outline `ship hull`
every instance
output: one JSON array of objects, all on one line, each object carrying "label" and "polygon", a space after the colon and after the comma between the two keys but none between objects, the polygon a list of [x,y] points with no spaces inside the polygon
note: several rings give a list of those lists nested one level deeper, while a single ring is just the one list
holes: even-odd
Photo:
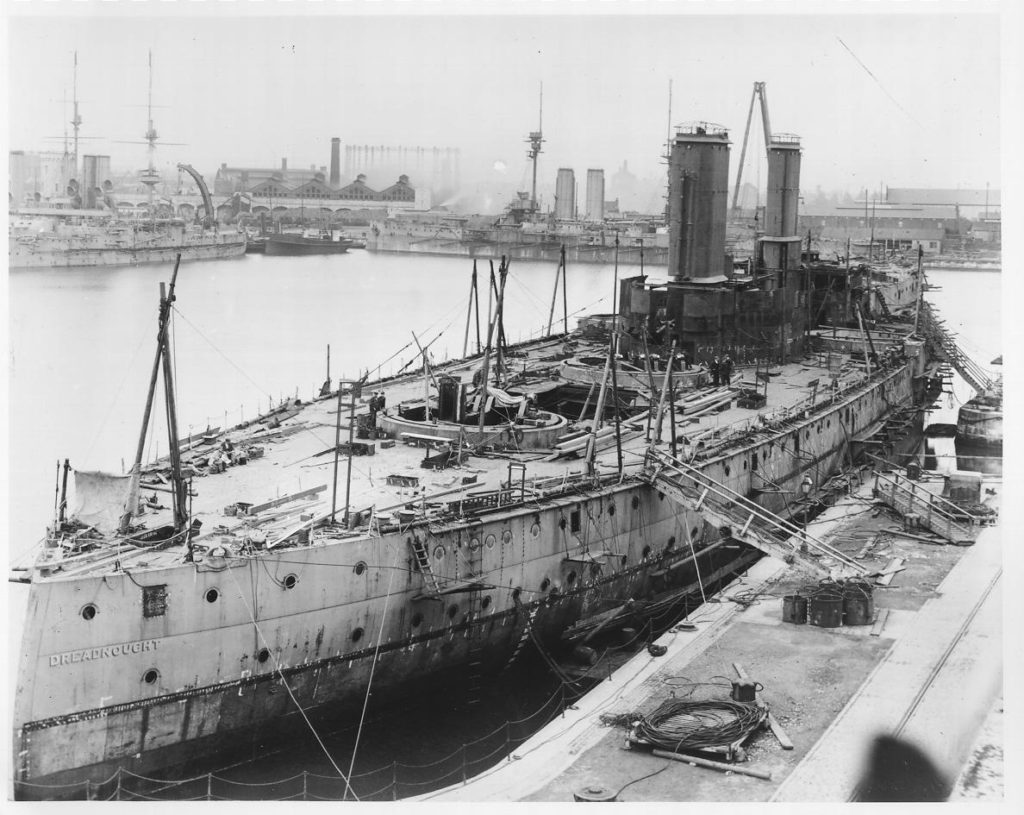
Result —
[{"label": "ship hull", "polygon": [[[630,480],[504,508],[482,502],[471,519],[385,531],[376,536],[247,557],[217,558],[129,576],[122,573],[38,580],[31,585],[15,708],[16,794],[20,797],[66,795],[68,788],[54,785],[105,781],[117,767],[154,775],[183,757],[215,757],[219,745],[294,717],[295,705],[340,711],[362,703],[373,670],[373,688],[416,694],[419,681],[480,662],[497,669],[537,643],[556,650],[566,627],[623,601],[671,589],[699,590],[689,544],[693,542],[704,583],[741,568],[757,554],[726,542],[693,511],[676,504],[642,480]],[[784,512],[786,500],[807,475],[820,484],[841,467],[849,439],[913,398],[915,371],[909,362],[807,414],[764,425],[764,432],[699,465],[706,475],[776,511]],[[147,618],[142,600],[146,586],[164,587],[167,613]],[[80,614],[84,601],[100,607],[90,622]],[[418,551],[432,564],[424,573]],[[436,575],[451,592],[438,592]],[[216,588],[218,601],[204,600]]]},{"label": "ship hull", "polygon": [[[561,258],[562,241],[532,242],[476,241],[455,239],[450,237],[429,238],[382,234],[368,238],[366,248],[370,251],[384,253],[395,253],[489,259],[499,259],[504,256],[510,259],[557,263]],[[615,245],[576,244],[568,240],[565,244],[566,262],[573,264],[582,263],[613,264],[616,259]],[[645,246],[643,250],[643,265],[666,265],[668,253],[667,247]],[[625,265],[641,265],[640,247],[621,245],[618,249],[618,263]]]},{"label": "ship hull", "polygon": [[190,261],[226,259],[244,256],[247,246],[244,240],[199,244],[172,244],[155,247],[93,247],[60,251],[50,250],[36,252],[26,249],[12,249],[9,256],[10,268],[60,268],[132,266],[159,263],[173,263],[180,253],[182,262]]},{"label": "ship hull", "polygon": [[[281,669],[291,693],[282,688],[282,676],[273,671],[201,688],[191,688],[134,703],[89,711],[80,716],[33,723],[22,729],[19,745],[24,761],[35,763],[44,773],[17,787],[17,797],[24,800],[54,798],[54,793],[107,798],[111,791],[102,786],[121,770],[145,776],[171,778],[259,755],[265,746],[307,734],[309,726],[297,711],[296,701],[317,730],[358,718],[372,669],[374,706],[412,697],[429,701],[431,690],[465,691],[469,662],[492,674],[515,661],[531,657],[535,641],[557,653],[561,632],[579,618],[583,609],[603,609],[625,597],[640,597],[657,590],[680,588],[679,609],[699,606],[701,591],[692,557],[680,549],[548,600],[526,604],[445,627],[421,636],[409,636],[384,644],[374,658],[373,646]],[[749,548],[718,540],[697,553],[700,578],[706,589],[755,563],[762,555]],[[651,576],[674,565],[667,580]],[[62,763],[80,765],[61,770]]]}]

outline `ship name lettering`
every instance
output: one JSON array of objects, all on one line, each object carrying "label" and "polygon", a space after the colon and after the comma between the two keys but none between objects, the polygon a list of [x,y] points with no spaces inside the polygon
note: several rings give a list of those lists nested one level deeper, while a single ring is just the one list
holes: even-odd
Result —
[{"label": "ship name lettering", "polygon": [[158,640],[144,640],[117,644],[110,646],[97,647],[54,654],[49,657],[49,665],[53,667],[112,657],[143,653],[157,649]]}]

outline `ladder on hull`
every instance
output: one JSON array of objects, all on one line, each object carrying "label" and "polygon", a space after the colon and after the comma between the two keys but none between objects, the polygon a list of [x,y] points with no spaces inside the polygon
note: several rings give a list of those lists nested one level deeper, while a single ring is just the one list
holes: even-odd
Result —
[{"label": "ladder on hull", "polygon": [[[817,560],[815,555],[833,560],[838,571],[866,574],[865,568],[837,549],[809,534],[804,530],[682,461],[653,448],[648,454],[645,478],[650,484],[686,508],[699,512],[709,521],[722,528],[727,528],[731,537],[758,549],[768,555],[782,560],[816,577],[829,576],[831,570]],[[782,541],[777,535],[786,536]]]},{"label": "ladder on hull", "polygon": [[[887,474],[876,471],[875,476],[874,494],[878,500],[905,516],[917,516],[921,526],[953,543],[972,545],[976,534],[975,525],[980,519],[900,473]],[[963,518],[968,521],[967,527],[962,522]]]}]

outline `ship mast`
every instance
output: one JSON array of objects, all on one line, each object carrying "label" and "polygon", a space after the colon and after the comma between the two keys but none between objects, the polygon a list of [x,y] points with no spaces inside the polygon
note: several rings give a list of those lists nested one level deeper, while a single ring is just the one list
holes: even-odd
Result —
[{"label": "ship mast", "polygon": [[72,177],[78,179],[78,152],[79,130],[82,123],[82,120],[79,114],[77,92],[77,51],[74,51],[73,91],[73,116],[71,121],[74,131],[74,148],[73,152],[74,168]]},{"label": "ship mast", "polygon": [[538,130],[530,133],[528,139],[530,146],[528,153],[528,157],[532,162],[532,179],[531,202],[530,210],[532,215],[537,212],[537,160],[539,155],[542,151],[541,146],[544,141],[542,134],[543,96],[543,86],[541,82],[540,87],[539,120]]},{"label": "ship mast", "polygon": [[170,451],[174,531],[179,534],[185,527],[187,520],[184,483],[181,474],[180,447],[177,430],[177,421],[168,325],[171,307],[175,299],[174,291],[180,260],[180,253],[176,260],[169,287],[167,291],[161,281],[157,344],[135,460],[130,474],[131,478],[126,510],[120,520],[118,534],[127,534],[131,520],[137,511],[140,485],[142,458],[154,400],[156,385],[162,362]]},{"label": "ship mast", "polygon": [[154,200],[154,187],[160,180],[155,168],[154,156],[156,143],[158,139],[158,134],[154,127],[152,115],[152,80],[153,76],[152,65],[152,53],[150,49],[149,54],[149,72],[147,106],[148,122],[148,127],[144,137],[147,143],[148,161],[147,169],[142,173],[140,180],[147,186],[148,194],[148,207],[151,219],[155,219]]}]

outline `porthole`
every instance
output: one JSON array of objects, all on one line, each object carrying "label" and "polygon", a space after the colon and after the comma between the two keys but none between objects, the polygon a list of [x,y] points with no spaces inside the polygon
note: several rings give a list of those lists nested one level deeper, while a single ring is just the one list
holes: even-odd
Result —
[{"label": "porthole", "polygon": [[675,546],[676,541],[676,537],[674,535],[669,537],[666,548],[670,550]]},{"label": "porthole", "polygon": [[84,620],[89,621],[93,619],[96,615],[98,610],[96,605],[90,603],[84,606],[81,610],[80,614]]},{"label": "porthole", "polygon": [[650,555],[651,551],[651,546],[645,546],[642,550],[641,555],[644,560]]},{"label": "porthole", "polygon": [[263,647],[257,654],[257,660],[261,663],[266,663],[270,656],[269,650]]},{"label": "porthole", "polygon": [[536,539],[539,536],[541,529],[540,525],[538,523],[534,523],[531,527],[531,536]]},{"label": "porthole", "polygon": [[484,596],[481,601],[481,609],[485,609],[489,608],[492,602],[490,596]]},{"label": "porthole", "polygon": [[542,581],[540,585],[540,591],[542,592],[546,591],[550,585],[550,581],[546,576]]},{"label": "porthole", "polygon": [[639,508],[640,500],[638,496],[634,495],[631,501],[631,505],[634,510]]},{"label": "porthole", "polygon": [[565,518],[564,516],[559,519],[558,525],[561,530],[565,530],[567,523]]},{"label": "porthole", "polygon": [[743,463],[743,469],[745,472],[748,468],[748,464],[746,460],[744,460]]},{"label": "porthole", "polygon": [[664,493],[660,492],[658,492],[659,501],[663,501],[665,497]]},{"label": "porthole", "polygon": [[351,634],[351,640],[354,642],[359,642],[362,638],[365,630],[361,627],[356,627]]},{"label": "porthole", "polygon": [[731,470],[730,465],[726,464],[725,466],[724,464],[724,472],[725,476],[729,476],[731,474]]},{"label": "porthole", "polygon": [[423,618],[421,613],[417,612],[412,617],[410,622],[412,627],[415,628],[421,625]]},{"label": "porthole", "polygon": [[219,598],[219,593],[218,589],[214,588],[209,588],[206,592],[204,596],[206,601],[211,604],[216,602]]},{"label": "porthole", "polygon": [[699,534],[699,528],[695,525],[691,530],[691,540],[696,540]]},{"label": "porthole", "polygon": [[147,684],[151,685],[156,683],[159,677],[159,672],[155,669],[149,669],[144,673],[143,677],[143,681]]},{"label": "porthole", "polygon": [[469,542],[469,547],[471,551],[478,551],[481,545],[478,537],[472,537]]},{"label": "porthole", "polygon": [[577,578],[577,573],[574,571],[570,571],[567,575],[565,579],[566,585],[571,587],[575,582]]},{"label": "porthole", "polygon": [[610,504],[607,509],[607,513],[610,517],[615,515],[616,508],[614,504]]},{"label": "porthole", "polygon": [[289,590],[295,587],[297,583],[297,576],[293,574],[289,574],[283,579],[282,584],[284,588]]},{"label": "porthole", "polygon": [[433,551],[433,555],[435,559],[439,561],[443,559],[445,555],[445,550],[442,545],[438,545]]},{"label": "porthole", "polygon": [[354,567],[354,573],[357,575],[361,575],[366,571],[367,565],[365,562],[359,561]]},{"label": "porthole", "polygon": [[449,619],[454,619],[457,614],[459,609],[457,604],[453,604],[447,608],[447,612],[446,612]]}]

